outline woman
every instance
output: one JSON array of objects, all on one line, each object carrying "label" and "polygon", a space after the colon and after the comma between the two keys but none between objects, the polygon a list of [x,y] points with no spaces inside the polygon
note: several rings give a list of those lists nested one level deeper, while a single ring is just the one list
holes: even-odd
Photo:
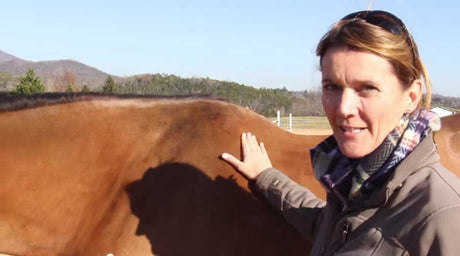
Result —
[{"label": "woman", "polygon": [[392,14],[382,11],[363,11],[344,16],[321,40],[317,48],[322,75],[322,99],[323,107],[334,134],[310,151],[315,175],[327,192],[327,202],[322,201],[307,189],[300,186],[272,167],[263,143],[258,144],[255,136],[249,133],[242,134],[243,161],[227,153],[221,156],[255,184],[256,189],[260,190],[274,207],[278,208],[290,223],[305,236],[315,239],[311,255],[458,255],[460,251],[460,186],[459,179],[440,164],[431,132],[440,128],[439,117],[421,107],[424,83],[426,87],[425,107],[429,108],[431,91],[428,75],[419,57],[417,47],[402,21]]}]

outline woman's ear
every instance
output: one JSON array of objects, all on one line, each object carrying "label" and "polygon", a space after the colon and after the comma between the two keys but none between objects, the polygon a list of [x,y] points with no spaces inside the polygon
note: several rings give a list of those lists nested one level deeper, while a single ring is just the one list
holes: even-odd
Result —
[{"label": "woman's ear", "polygon": [[418,108],[421,104],[421,100],[423,95],[423,84],[421,80],[419,79],[415,79],[407,91],[407,99],[408,103],[407,110],[411,110],[409,111],[412,112]]}]

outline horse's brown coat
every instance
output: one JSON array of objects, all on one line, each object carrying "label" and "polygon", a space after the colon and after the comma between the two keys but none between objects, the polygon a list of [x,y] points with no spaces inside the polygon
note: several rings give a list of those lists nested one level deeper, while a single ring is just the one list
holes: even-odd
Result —
[{"label": "horse's brown coat", "polygon": [[441,118],[441,125],[442,129],[434,134],[434,139],[437,145],[438,151],[441,157],[441,163],[448,169],[455,172],[460,178],[460,114],[455,114],[457,115],[448,116]]},{"label": "horse's brown coat", "polygon": [[281,130],[253,112],[221,101],[201,100],[172,100],[122,99],[83,101],[0,113],[0,160],[2,183],[0,190],[0,252],[21,255],[103,255],[110,253],[117,255],[282,255],[288,252],[295,254],[308,251],[309,244],[302,239],[275,213],[266,205],[257,200],[246,190],[247,182],[218,156],[229,149],[235,155],[239,154],[239,133],[250,130],[264,140],[271,153],[275,164],[293,175],[296,179],[320,192],[318,184],[308,174],[308,148],[316,144],[321,138],[300,137]]},{"label": "horse's brown coat", "polygon": [[122,99],[102,100],[90,100],[4,112],[0,113],[0,175],[2,182],[0,189],[0,253],[23,255],[139,255],[293,255],[306,255],[311,243],[303,239],[270,207],[252,195],[247,188],[247,182],[218,156],[223,152],[240,155],[239,134],[250,131],[265,143],[274,165],[299,182],[324,198],[324,193],[312,175],[308,150],[322,140],[325,136],[305,136],[295,135],[280,129],[262,117],[248,110],[225,102],[202,99],[169,100],[165,99]]}]

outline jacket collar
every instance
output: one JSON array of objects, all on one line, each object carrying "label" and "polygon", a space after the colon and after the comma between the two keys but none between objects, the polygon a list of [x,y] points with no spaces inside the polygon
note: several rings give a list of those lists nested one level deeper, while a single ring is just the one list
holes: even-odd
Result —
[{"label": "jacket collar", "polygon": [[425,139],[420,142],[420,143],[411,154],[408,155],[406,159],[402,161],[393,174],[388,183],[387,187],[390,191],[390,196],[394,191],[398,187],[411,175],[417,172],[420,168],[440,161],[440,158],[433,140],[433,132],[427,135]]},{"label": "jacket collar", "polygon": [[349,205],[348,209],[362,208],[366,209],[377,207],[387,202],[396,189],[400,187],[409,176],[420,170],[420,168],[439,161],[440,159],[433,141],[433,134],[431,131],[417,146],[396,168],[393,172],[385,186],[383,186],[372,194],[365,200],[353,202]]}]

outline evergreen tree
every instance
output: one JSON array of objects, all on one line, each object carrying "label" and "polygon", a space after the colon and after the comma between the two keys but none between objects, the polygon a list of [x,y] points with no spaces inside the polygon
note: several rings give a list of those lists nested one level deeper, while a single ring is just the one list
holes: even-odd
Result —
[{"label": "evergreen tree", "polygon": [[73,84],[69,84],[66,88],[66,90],[64,91],[69,92],[74,92],[74,89],[72,85]]},{"label": "evergreen tree", "polygon": [[89,87],[86,85],[84,85],[81,91],[83,93],[89,93],[90,91]]},{"label": "evergreen tree", "polygon": [[117,88],[118,89],[112,77],[109,75],[106,80],[102,88],[102,91],[105,93],[116,93],[118,92]]},{"label": "evergreen tree", "polygon": [[33,68],[29,68],[25,76],[21,77],[20,78],[19,84],[14,88],[13,92],[20,94],[24,94],[27,95],[35,93],[41,93],[45,91],[45,87],[42,82],[40,78],[34,74]]}]

